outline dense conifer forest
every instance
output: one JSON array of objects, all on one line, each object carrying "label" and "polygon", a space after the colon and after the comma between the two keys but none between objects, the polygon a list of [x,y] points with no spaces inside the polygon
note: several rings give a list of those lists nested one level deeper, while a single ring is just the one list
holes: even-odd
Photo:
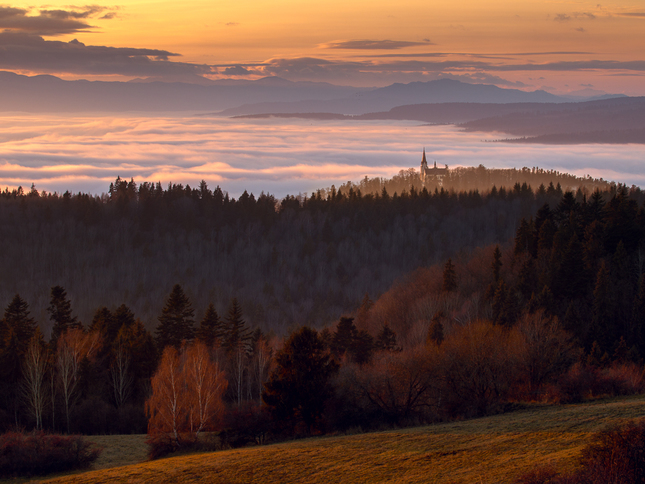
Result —
[{"label": "dense conifer forest", "polygon": [[[498,412],[517,401],[579,401],[592,395],[638,392],[645,387],[641,360],[645,352],[645,284],[642,276],[645,245],[645,196],[639,188],[553,173],[550,181],[542,170],[490,170],[481,167],[451,171],[439,187],[425,188],[411,169],[389,180],[371,179],[285,199],[245,193],[235,201],[219,188],[151,184],[117,179],[103,197],[4,190],[0,196],[3,296],[7,301],[0,327],[0,425],[83,433],[149,432],[153,457],[196,442],[199,432],[218,429],[221,445],[264,443],[266,439],[384,425],[403,425]],[[484,184],[459,193],[451,186],[471,186],[480,174]],[[489,184],[502,178],[513,182],[511,186]]]},{"label": "dense conifer forest", "polygon": [[389,180],[375,178],[319,191],[309,196],[277,198],[264,193],[257,196],[245,193],[235,200],[218,187],[212,190],[203,182],[198,188],[173,184],[166,186],[118,179],[102,197],[85,194],[47,194],[36,191],[6,190],[0,196],[0,247],[2,251],[0,301],[8,301],[18,292],[27,302],[46,336],[52,330],[46,310],[51,286],[65,287],[81,322],[89,324],[97,307],[128,305],[149,330],[153,330],[166,293],[178,282],[186,289],[200,317],[211,302],[221,314],[234,297],[240,301],[251,324],[282,334],[289,328],[305,323],[320,327],[356,307],[366,293],[375,299],[397,278],[418,267],[431,265],[465,250],[511,239],[521,217],[528,217],[546,202],[556,204],[564,189],[584,187],[585,194],[597,188],[610,189],[607,182],[536,169],[497,170],[481,167],[452,169],[441,185],[431,179],[424,190],[417,171],[407,170]]}]

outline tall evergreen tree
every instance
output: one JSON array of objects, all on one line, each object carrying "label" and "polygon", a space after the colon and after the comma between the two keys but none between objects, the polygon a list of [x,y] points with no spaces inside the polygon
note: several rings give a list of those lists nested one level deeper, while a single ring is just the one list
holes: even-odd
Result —
[{"label": "tall evergreen tree", "polygon": [[630,339],[636,346],[640,354],[645,354],[645,276],[641,275],[638,292],[633,305],[633,310],[630,334]]},{"label": "tall evergreen tree", "polygon": [[191,341],[194,337],[194,311],[190,301],[179,284],[176,284],[167,299],[161,315],[158,319],[159,324],[156,330],[157,344],[160,351],[167,346],[173,346],[175,349],[179,350],[183,341]]},{"label": "tall evergreen tree", "polygon": [[453,291],[457,289],[457,278],[454,264],[452,262],[451,258],[449,258],[444,267],[443,275],[442,290],[444,292],[449,292]]},{"label": "tall evergreen tree", "polygon": [[272,414],[276,423],[295,428],[298,423],[303,422],[308,432],[320,426],[325,403],[333,394],[332,377],[338,370],[338,366],[325,350],[317,331],[304,327],[290,335],[283,347],[276,355],[276,367],[265,386],[262,398]]},{"label": "tall evergreen tree", "polygon": [[357,332],[353,317],[341,317],[338,323],[336,331],[333,336],[331,346],[333,352],[336,356],[341,357],[347,352],[351,351]]},{"label": "tall evergreen tree", "polygon": [[82,326],[75,316],[72,315],[71,303],[64,288],[60,286],[54,286],[51,290],[51,297],[50,304],[47,309],[52,323],[52,329],[50,343],[55,349],[59,337],[69,329],[77,328],[81,328]]},{"label": "tall evergreen tree", "polygon": [[534,230],[533,223],[532,219],[528,221],[524,218],[521,219],[520,226],[516,233],[514,249],[514,254],[518,255],[525,252],[530,252],[534,244],[534,239],[533,241],[534,234]]},{"label": "tall evergreen tree", "polygon": [[593,315],[590,334],[587,343],[589,345],[595,341],[598,343],[603,351],[609,350],[612,346],[617,337],[613,311],[613,300],[611,292],[609,271],[604,261],[602,261],[596,278],[596,282],[593,294]]},{"label": "tall evergreen tree", "polygon": [[387,322],[386,322],[376,338],[375,347],[380,350],[390,351],[391,352],[397,350],[397,338],[396,333],[392,330]]},{"label": "tall evergreen tree", "polygon": [[195,337],[204,343],[208,348],[212,348],[218,340],[221,345],[221,339],[225,334],[223,322],[220,319],[212,302],[208,307],[196,333]]},{"label": "tall evergreen tree", "polygon": [[493,277],[494,283],[497,284],[500,278],[500,273],[502,265],[502,259],[501,261],[502,256],[501,251],[499,245],[496,245],[493,254],[493,259],[491,269],[492,267]]},{"label": "tall evergreen tree", "polygon": [[4,315],[4,323],[14,331],[18,342],[19,350],[21,354],[25,353],[29,344],[37,329],[37,325],[34,319],[30,317],[30,312],[27,304],[17,293],[5,310]]},{"label": "tall evergreen tree", "polygon": [[243,316],[242,309],[237,299],[233,298],[230,304],[225,321],[225,334],[223,337],[223,345],[227,352],[233,351],[240,347],[246,348],[251,337],[251,333],[247,326]]}]

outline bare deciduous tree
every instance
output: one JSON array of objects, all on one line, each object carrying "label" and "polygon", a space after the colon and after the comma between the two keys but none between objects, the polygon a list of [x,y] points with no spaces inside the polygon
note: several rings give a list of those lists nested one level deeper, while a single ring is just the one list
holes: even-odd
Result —
[{"label": "bare deciduous tree", "polygon": [[187,434],[192,438],[202,431],[214,429],[217,418],[223,410],[222,396],[227,386],[224,374],[212,361],[207,347],[202,342],[182,348],[181,355],[172,345],[165,348],[157,371],[151,380],[152,394],[146,403],[146,412],[149,417],[148,434],[154,436],[164,436],[169,437],[173,445],[179,446],[183,435]]},{"label": "bare deciduous tree", "polygon": [[110,369],[110,377],[116,406],[119,408],[124,405],[130,395],[132,389],[133,377],[132,373],[130,369],[131,359],[126,347],[119,341],[113,353],[113,360]]},{"label": "bare deciduous tree", "polygon": [[180,434],[184,428],[187,414],[185,396],[183,391],[184,381],[183,383],[181,364],[178,352],[173,346],[167,346],[164,350],[157,371],[151,380],[152,394],[150,398],[146,403],[146,412],[149,416],[148,434],[169,434],[173,442],[178,446],[180,441]]},{"label": "bare deciduous tree", "polygon": [[42,430],[43,426],[42,421],[46,398],[46,378],[48,362],[48,357],[47,352],[42,342],[42,338],[39,334],[31,339],[23,360],[23,371],[22,394],[27,403],[27,407],[34,418],[36,422],[36,430]]},{"label": "bare deciduous tree", "polygon": [[100,336],[98,332],[85,333],[81,328],[74,328],[66,331],[58,340],[58,344],[56,352],[56,364],[59,384],[61,391],[65,410],[67,429],[68,433],[70,430],[70,410],[76,398],[79,376],[80,365],[84,358],[90,359],[95,354],[99,347],[100,343]]},{"label": "bare deciduous tree", "polygon": [[208,349],[203,343],[197,342],[186,349],[184,368],[184,377],[186,384],[186,393],[188,400],[190,419],[190,431],[196,435],[202,431],[210,428],[216,419],[223,411],[222,396],[228,384],[218,366],[211,361]]}]

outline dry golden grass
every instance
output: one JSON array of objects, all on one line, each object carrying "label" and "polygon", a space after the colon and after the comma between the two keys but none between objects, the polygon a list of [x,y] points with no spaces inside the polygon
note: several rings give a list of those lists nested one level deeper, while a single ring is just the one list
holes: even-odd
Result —
[{"label": "dry golden grass", "polygon": [[253,482],[307,483],[366,482],[417,483],[504,483],[536,465],[548,464],[573,466],[582,447],[586,444],[589,434],[625,420],[645,417],[645,397],[639,396],[565,406],[540,406],[508,414],[473,420],[400,430],[347,436],[325,437],[259,447],[177,457],[122,467],[87,472],[50,480],[45,482],[89,483],[194,482],[246,483]]}]

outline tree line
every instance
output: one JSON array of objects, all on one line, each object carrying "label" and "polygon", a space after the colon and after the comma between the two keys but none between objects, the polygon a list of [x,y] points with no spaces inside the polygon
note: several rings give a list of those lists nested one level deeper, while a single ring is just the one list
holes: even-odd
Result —
[{"label": "tree line", "polygon": [[[496,412],[514,400],[550,398],[583,398],[590,393],[639,390],[631,363],[639,363],[642,354],[640,293],[642,289],[641,247],[645,238],[642,192],[617,185],[604,192],[566,191],[552,184],[537,189],[517,184],[510,190],[494,187],[487,194],[439,190],[365,196],[353,189],[299,199],[291,196],[264,213],[250,196],[241,198],[258,212],[239,209],[238,217],[287,217],[292,222],[325,214],[323,229],[317,236],[333,248],[334,236],[349,229],[343,214],[354,216],[350,233],[361,233],[360,223],[370,237],[388,216],[413,222],[430,212],[469,215],[472,208],[498,209],[497,219],[507,216],[502,210],[527,211],[503,246],[493,245],[456,252],[443,261],[408,272],[373,302],[365,290],[349,311],[337,313],[332,325],[303,320],[286,332],[277,325],[271,332],[245,320],[240,301],[233,296],[224,312],[215,303],[197,304],[184,284],[175,284],[153,321],[143,322],[127,304],[97,308],[86,326],[73,314],[70,297],[62,286],[52,286],[46,308],[49,336],[43,334],[24,299],[16,293],[6,308],[0,328],[0,345],[3,427],[21,426],[91,433],[150,431],[171,448],[205,430],[229,429],[228,442],[264,441],[267,435],[298,435],[361,426],[396,425]],[[119,208],[115,185],[110,196],[116,199],[97,202],[108,226],[111,218],[122,221],[140,209],[138,194]],[[51,197],[60,213],[74,213],[82,197]],[[14,197],[8,207],[28,212],[30,200],[43,201],[41,195]],[[140,191],[133,182],[117,182],[121,190]],[[205,208],[201,201],[189,202],[182,188],[181,202]],[[590,303],[594,312],[582,313]],[[169,214],[158,212],[160,221]]]},{"label": "tree line", "polygon": [[187,343],[198,340],[204,349],[198,356],[207,369],[212,357],[215,370],[206,372],[207,378],[217,378],[221,397],[234,406],[259,398],[269,370],[272,350],[269,338],[258,329],[251,331],[244,319],[239,302],[232,300],[225,318],[220,318],[213,306],[209,305],[202,319],[196,322],[191,302],[179,285],[175,285],[166,299],[155,331],[151,333],[124,303],[112,311],[105,306],[97,309],[89,325],[84,326],[73,313],[71,302],[64,288],[56,286],[51,289],[51,299],[47,309],[52,325],[51,337],[47,341],[30,314],[29,305],[17,293],[6,307],[0,325],[0,361],[2,365],[0,376],[0,426],[4,429],[16,428],[85,433],[141,433],[146,431],[147,421],[144,405],[151,395],[151,377],[159,371],[160,357],[163,365],[168,351],[183,352]]},{"label": "tree line", "polygon": [[[537,169],[511,170],[489,170],[482,167],[451,170],[442,187],[421,187],[418,173],[408,170],[388,180],[378,178],[279,200],[265,193],[256,196],[245,192],[235,200],[219,187],[212,189],[202,182],[197,189],[179,184],[139,183],[118,178],[103,196],[65,193],[61,195],[21,189],[0,192],[0,246],[5,257],[0,260],[0,269],[5,283],[0,286],[0,300],[8,301],[17,292],[29,301],[45,335],[49,335],[47,308],[49,288],[63,285],[73,299],[79,319],[88,323],[100,304],[125,304],[138,315],[148,330],[152,330],[166,289],[179,282],[197,306],[206,307],[210,302],[222,314],[232,298],[237,297],[252,325],[282,333],[303,322],[319,327],[354,309],[366,292],[374,296],[386,291],[393,281],[416,268],[437,263],[466,249],[510,239],[522,217],[528,217],[546,202],[555,204],[569,185],[589,193],[596,182]],[[544,180],[544,185],[517,181],[524,175],[535,181]]]}]

